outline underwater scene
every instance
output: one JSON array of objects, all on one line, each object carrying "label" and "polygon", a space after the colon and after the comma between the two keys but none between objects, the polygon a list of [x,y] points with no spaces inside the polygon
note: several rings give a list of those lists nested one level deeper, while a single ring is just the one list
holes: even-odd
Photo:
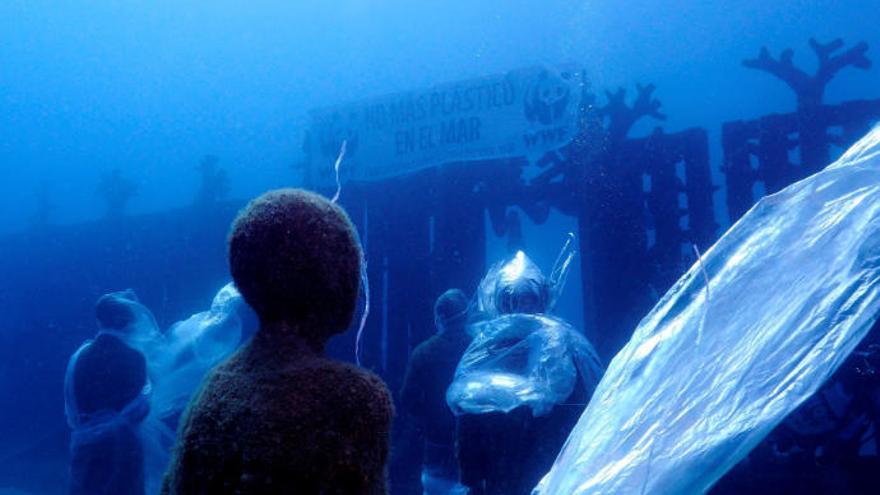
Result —
[{"label": "underwater scene", "polygon": [[530,0],[75,1],[5,0],[0,9],[0,495],[193,495],[197,494],[408,495],[878,494],[880,490],[880,8],[876,0],[665,0]]}]

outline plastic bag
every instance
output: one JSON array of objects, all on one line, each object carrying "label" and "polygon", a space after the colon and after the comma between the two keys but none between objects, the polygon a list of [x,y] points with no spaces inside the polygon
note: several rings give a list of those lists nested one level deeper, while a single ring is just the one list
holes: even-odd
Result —
[{"label": "plastic bag", "polygon": [[574,244],[574,234],[569,233],[554,264],[549,280],[545,278],[539,267],[522,251],[518,251],[511,259],[499,262],[492,266],[478,286],[476,309],[480,316],[490,318],[505,314],[523,312],[522,308],[510,307],[518,301],[510,301],[510,290],[528,285],[528,292],[532,293],[539,299],[540,313],[551,313],[565,286],[572,261],[576,252]]},{"label": "plastic bag", "polygon": [[614,359],[556,461],[534,493],[546,495],[591,494],[701,494],[749,452],[779,422],[820,387],[862,339],[877,316],[880,299],[880,129],[876,129],[827,169],[760,201],[722,237],[703,259],[708,286],[697,262],[642,321],[630,341]]},{"label": "plastic bag", "polygon": [[574,252],[571,234],[561,252],[549,280],[545,279],[540,269],[520,250],[512,259],[494,265],[481,282],[477,292],[477,312],[484,320],[471,324],[468,330],[474,338],[459,363],[452,383],[447,391],[447,403],[456,415],[507,412],[521,406],[528,406],[536,417],[545,415],[571,395],[577,383],[582,384],[588,398],[601,375],[601,367],[596,353],[588,340],[565,321],[546,314],[551,309],[563,287]]},{"label": "plastic bag", "polygon": [[97,322],[100,331],[118,337],[130,347],[141,352],[147,360],[148,372],[152,380],[156,378],[155,364],[165,358],[167,345],[166,337],[160,330],[153,314],[146,306],[140,303],[135,293],[131,288],[126,290],[112,293],[103,296],[113,299],[118,305],[127,307],[133,318],[124,328],[111,328],[102,326],[101,321]]},{"label": "plastic bag", "polygon": [[601,374],[601,366],[594,350],[588,341],[563,320],[544,315],[510,314],[476,324],[476,335],[459,364],[453,381],[447,391],[447,402],[456,415],[495,412],[507,412],[524,405],[531,408],[535,416],[545,415],[571,395],[581,375],[580,382],[589,398]]},{"label": "plastic bag", "polygon": [[229,283],[218,292],[213,300],[210,310],[197,313],[185,320],[175,324],[166,332],[166,348],[163,358],[154,363],[159,376],[155,382],[152,404],[152,413],[164,418],[179,415],[183,411],[196,389],[207,372],[237,349],[241,342],[242,332],[242,322],[238,311],[245,304],[233,284]]}]

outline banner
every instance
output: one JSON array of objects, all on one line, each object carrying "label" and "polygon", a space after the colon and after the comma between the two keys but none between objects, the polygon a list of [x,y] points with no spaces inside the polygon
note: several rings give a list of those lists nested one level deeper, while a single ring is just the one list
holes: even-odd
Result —
[{"label": "banner", "polygon": [[313,185],[334,184],[334,163],[345,141],[347,147],[340,169],[340,179],[365,181],[376,180],[450,162],[518,157],[539,157],[570,142],[577,132],[577,117],[584,80],[579,72],[536,67],[512,71],[502,75],[439,85],[425,90],[400,93],[309,112],[311,123],[304,148],[307,154],[307,180]]}]

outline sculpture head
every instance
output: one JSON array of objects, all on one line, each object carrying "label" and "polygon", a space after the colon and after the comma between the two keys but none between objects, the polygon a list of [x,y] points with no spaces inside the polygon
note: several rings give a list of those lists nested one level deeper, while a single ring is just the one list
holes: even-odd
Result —
[{"label": "sculpture head", "polygon": [[102,330],[117,331],[123,331],[133,325],[136,321],[138,317],[135,304],[140,304],[136,295],[132,289],[125,290],[106,294],[100,297],[96,303],[95,308],[95,314],[98,325]]},{"label": "sculpture head", "polygon": [[289,329],[311,344],[321,346],[333,335],[344,331],[349,325],[354,314],[359,287],[361,250],[354,227],[343,209],[319,195],[299,189],[282,189],[268,192],[253,200],[241,211],[233,223],[229,239],[229,264],[235,284],[245,300],[259,316],[262,332],[273,332],[279,329]]},{"label": "sculpture head", "polygon": [[467,321],[468,310],[469,302],[464,292],[459,289],[449,289],[440,296],[435,303],[434,309],[435,323],[439,330],[443,331],[452,330],[459,330],[463,329]]},{"label": "sculpture head", "polygon": [[501,314],[523,313],[530,314],[545,313],[548,309],[550,294],[550,286],[540,269],[522,251],[518,251],[515,256],[499,268],[499,275],[495,287],[495,294],[494,298],[497,311]]}]

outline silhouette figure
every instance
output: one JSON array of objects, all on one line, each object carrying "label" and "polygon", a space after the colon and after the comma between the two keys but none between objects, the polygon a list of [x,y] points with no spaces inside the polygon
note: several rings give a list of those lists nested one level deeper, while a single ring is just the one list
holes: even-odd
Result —
[{"label": "silhouette figure", "polygon": [[232,277],[242,296],[259,316],[260,328],[250,342],[207,376],[184,416],[173,458],[162,489],[164,494],[251,494],[274,493],[325,494],[380,494],[386,492],[385,469],[393,408],[388,391],[378,377],[354,366],[323,357],[324,344],[333,335],[344,331],[351,323],[358,293],[361,250],[353,227],[345,212],[319,195],[299,190],[288,189],[269,192],[252,201],[234,221],[229,239],[229,260]]},{"label": "silhouette figure", "polygon": [[403,411],[412,417],[422,432],[424,437],[422,483],[425,494],[447,494],[457,488],[458,466],[455,451],[455,418],[446,402],[446,391],[453,378],[458,362],[471,340],[466,330],[468,299],[460,289],[450,289],[440,296],[436,302],[434,310],[437,333],[416,347],[409,361],[400,397]]}]

